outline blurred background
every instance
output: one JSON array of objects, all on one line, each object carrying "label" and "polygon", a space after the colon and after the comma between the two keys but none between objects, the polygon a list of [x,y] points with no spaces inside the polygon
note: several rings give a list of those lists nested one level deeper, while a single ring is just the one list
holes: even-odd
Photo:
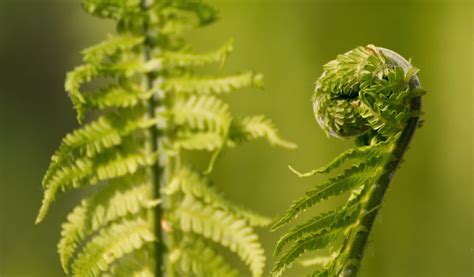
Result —
[{"label": "blurred background", "polygon": [[[321,166],[350,146],[351,142],[326,137],[314,121],[310,101],[314,82],[321,73],[323,64],[341,53],[360,45],[373,44],[393,49],[413,61],[421,69],[420,78],[428,93],[424,98],[425,124],[416,134],[405,163],[395,176],[374,229],[360,276],[474,276],[473,133],[473,5],[471,1],[429,1],[407,0],[396,1],[286,0],[210,0],[221,11],[221,19],[218,23],[189,34],[189,38],[197,50],[214,49],[231,37],[235,38],[236,49],[224,70],[228,73],[251,68],[265,74],[266,89],[263,93],[250,90],[227,97],[236,115],[263,113],[273,118],[284,136],[298,143],[299,149],[292,151],[273,149],[260,142],[227,151],[217,164],[213,176],[217,185],[232,199],[269,216],[275,216],[284,212],[291,202],[320,181],[321,177],[299,179],[286,168],[289,163],[302,170]],[[34,221],[42,195],[40,182],[51,155],[64,135],[77,126],[72,106],[63,89],[64,73],[80,63],[79,51],[105,38],[114,28],[110,21],[97,19],[83,12],[80,7],[80,0],[0,0],[0,276],[63,276],[56,251],[61,222],[81,197],[81,193],[73,192],[60,197],[44,224],[35,227]],[[279,234],[264,230],[260,233],[269,258]],[[305,269],[295,266],[286,276],[301,276]],[[319,207],[308,212],[313,215],[323,208]]]}]

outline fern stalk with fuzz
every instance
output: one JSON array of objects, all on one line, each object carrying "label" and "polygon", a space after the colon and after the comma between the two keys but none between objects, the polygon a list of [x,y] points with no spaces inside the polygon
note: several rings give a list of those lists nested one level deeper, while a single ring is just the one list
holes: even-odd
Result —
[{"label": "fern stalk with fuzz", "polygon": [[[299,177],[307,177],[319,173],[329,173],[342,168],[342,173],[306,193],[304,197],[294,202],[285,215],[273,225],[272,230],[276,230],[294,220],[300,213],[328,198],[348,194],[348,202],[336,209],[320,215],[294,227],[281,237],[274,252],[279,257],[271,272],[276,276],[280,275],[304,254],[310,251],[328,251],[329,257],[315,257],[320,267],[312,272],[312,276],[356,276],[360,265],[370,232],[388,186],[406,151],[418,124],[421,111],[421,97],[424,93],[417,76],[418,70],[402,57],[390,50],[369,45],[365,47],[359,47],[339,56],[325,65],[323,74],[316,83],[316,89],[313,98],[314,113],[319,124],[328,135],[343,138],[356,137],[356,147],[345,152],[324,167],[303,174],[290,167]],[[311,261],[301,262],[307,265],[314,265]]]},{"label": "fern stalk with fuzz", "polygon": [[224,148],[231,148],[255,139],[263,138],[273,145],[292,149],[295,145],[279,137],[277,130],[269,119],[261,115],[238,118],[232,116],[227,105],[218,96],[241,88],[262,87],[262,75],[249,72],[222,77],[197,75],[195,68],[216,63],[222,65],[232,50],[232,42],[227,43],[217,50],[207,53],[194,53],[181,36],[184,31],[212,23],[216,18],[216,10],[199,0],[83,0],[83,6],[86,11],[99,17],[117,20],[117,34],[83,52],[84,65],[77,67],[67,75],[66,88],[77,112],[78,119],[81,124],[87,115],[90,122],[65,137],[55,154],[43,180],[44,196],[37,223],[43,220],[55,199],[61,191],[96,186],[92,195],[82,201],[68,216],[67,222],[63,224],[58,250],[64,271],[73,276],[177,276],[189,275],[210,276],[234,276],[241,274],[221,256],[218,246],[223,246],[236,254],[248,267],[253,276],[262,276],[266,257],[253,228],[268,225],[269,219],[230,202],[220,194],[207,177],[186,160],[186,151],[212,151],[212,157],[206,173],[211,172],[213,164]]}]

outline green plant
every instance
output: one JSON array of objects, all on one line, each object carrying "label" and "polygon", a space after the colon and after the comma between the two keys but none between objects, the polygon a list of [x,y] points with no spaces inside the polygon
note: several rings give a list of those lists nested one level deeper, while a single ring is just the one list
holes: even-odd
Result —
[{"label": "green plant", "polygon": [[343,172],[308,192],[305,196],[293,203],[286,213],[272,226],[272,230],[276,230],[290,222],[307,209],[328,198],[347,194],[346,204],[320,215],[292,228],[281,237],[275,249],[275,254],[279,257],[273,268],[272,273],[277,276],[292,265],[300,256],[309,251],[327,251],[327,257],[318,256],[314,259],[302,263],[308,265],[319,264],[319,268],[312,273],[313,276],[353,276],[357,274],[370,231],[390,181],[399,165],[417,127],[421,111],[421,97],[424,93],[420,86],[417,74],[418,70],[402,57],[390,50],[369,45],[365,47],[359,47],[339,56],[325,65],[323,75],[318,79],[312,101],[316,118],[319,124],[328,135],[343,138],[356,137],[356,147],[343,153],[326,166],[307,173],[300,173],[290,167],[300,177],[311,176],[317,173],[329,173],[339,170]]},{"label": "green plant", "polygon": [[221,245],[236,253],[248,266],[254,277],[262,275],[265,259],[264,253],[253,228],[268,225],[269,219],[229,202],[210,183],[207,176],[189,164],[186,151],[199,150],[213,152],[211,162],[205,173],[209,173],[215,160],[225,147],[234,147],[251,140],[264,138],[272,145],[292,148],[296,146],[280,138],[272,122],[262,115],[239,118],[231,117],[228,105],[217,97],[239,88],[262,87],[262,75],[250,72],[222,77],[196,75],[195,68],[215,63],[223,64],[232,49],[231,41],[216,51],[203,54],[195,54],[181,36],[184,31],[211,23],[216,19],[216,10],[199,0],[83,0],[83,6],[86,11],[99,17],[117,20],[117,34],[83,52],[84,65],[78,67],[68,74],[65,86],[76,110],[80,124],[88,113],[93,111],[91,122],[65,137],[54,155],[50,166],[43,180],[44,196],[36,223],[42,221],[59,192],[98,185],[91,196],[85,199],[69,214],[67,222],[63,224],[58,250],[64,271],[74,276],[160,276],[166,274],[170,276],[196,275],[205,276],[220,276],[237,275],[237,271],[218,253],[216,246]]}]

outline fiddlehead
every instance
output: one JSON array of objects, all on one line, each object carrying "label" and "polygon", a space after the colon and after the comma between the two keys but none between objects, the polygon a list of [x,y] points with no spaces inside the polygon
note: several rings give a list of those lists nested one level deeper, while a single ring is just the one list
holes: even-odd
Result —
[{"label": "fiddlehead", "polygon": [[327,250],[330,254],[326,258],[316,257],[321,266],[311,274],[315,276],[353,276],[357,274],[370,231],[390,181],[401,160],[416,129],[421,111],[421,97],[424,93],[420,86],[416,68],[412,67],[404,58],[390,50],[369,45],[365,47],[359,47],[339,56],[325,65],[323,74],[317,81],[313,101],[314,113],[318,123],[329,136],[344,138],[356,138],[356,147],[345,152],[324,167],[302,174],[290,167],[300,177],[312,176],[317,173],[329,173],[342,168],[342,173],[306,193],[304,197],[294,202],[285,214],[273,225],[272,230],[278,229],[296,218],[299,214],[316,204],[331,197],[348,194],[347,202],[334,210],[322,214],[294,227],[281,237],[275,249],[275,254],[279,257],[272,270],[273,274],[278,276],[304,253],[311,251]]},{"label": "fiddlehead", "polygon": [[196,75],[195,68],[216,63],[222,65],[232,50],[232,41],[209,53],[194,53],[181,36],[184,31],[209,24],[216,19],[216,10],[199,0],[83,0],[83,8],[95,16],[117,20],[117,34],[98,44],[83,51],[84,64],[76,68],[67,75],[65,87],[73,103],[80,123],[89,115],[91,119],[85,126],[67,135],[54,155],[43,181],[44,199],[36,221],[41,223],[59,192],[97,185],[98,189],[71,212],[62,230],[58,249],[64,272],[76,276],[177,276],[190,275],[213,276],[234,276],[239,273],[218,253],[218,244],[237,254],[250,270],[253,276],[261,276],[266,258],[253,228],[267,225],[270,220],[226,200],[211,184],[210,180],[186,160],[185,151],[198,150],[213,152],[212,164],[224,148],[237,146],[251,140],[263,138],[273,145],[291,148],[295,145],[282,139],[271,121],[263,116],[233,118],[229,106],[218,97],[237,89],[262,86],[262,75],[249,72],[221,77]]}]

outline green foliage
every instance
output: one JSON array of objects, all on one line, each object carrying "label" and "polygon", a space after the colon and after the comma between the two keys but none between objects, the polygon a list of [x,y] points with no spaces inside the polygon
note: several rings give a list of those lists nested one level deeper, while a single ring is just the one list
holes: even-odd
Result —
[{"label": "green foliage", "polygon": [[276,128],[271,121],[271,120],[262,115],[255,116],[251,116],[245,117],[240,120],[235,120],[232,125],[230,131],[230,137],[232,142],[239,144],[252,140],[256,139],[261,138],[265,139],[268,143],[274,146],[278,146],[286,148],[294,148],[297,146],[295,144],[281,139]]},{"label": "green foliage", "polygon": [[206,95],[207,94],[221,94],[228,93],[237,89],[251,87],[262,88],[263,86],[262,75],[249,72],[221,78],[205,77],[182,77],[170,79],[163,84],[163,90],[168,91],[182,93],[193,93]]},{"label": "green foliage", "polygon": [[88,242],[84,246],[81,253],[77,256],[72,267],[72,274],[76,276],[95,276],[99,275],[103,272],[107,272],[110,266],[113,262],[134,251],[141,248],[145,244],[157,240],[152,232],[149,223],[143,218],[139,218],[132,220],[124,220],[119,223],[113,224],[103,229]]},{"label": "green foliage", "polygon": [[202,236],[226,247],[238,254],[243,261],[248,264],[254,276],[262,276],[265,260],[264,251],[258,240],[257,236],[246,220],[240,219],[232,213],[227,212],[221,209],[215,209],[208,205],[204,205],[192,197],[185,197],[177,211],[176,216],[179,220],[181,229],[185,232],[192,232]]},{"label": "green foliage", "polygon": [[[232,116],[229,106],[217,97],[241,88],[259,88],[263,86],[262,75],[248,72],[222,77],[196,75],[195,68],[215,63],[223,65],[233,48],[231,41],[217,50],[201,54],[192,52],[181,36],[183,31],[208,24],[216,19],[217,13],[213,8],[198,0],[170,0],[150,1],[128,0],[83,0],[83,6],[86,11],[97,16],[116,20],[118,33],[82,52],[84,64],[77,67],[67,75],[65,87],[77,112],[77,118],[80,123],[87,119],[89,123],[67,135],[54,155],[43,180],[44,196],[37,223],[42,221],[59,193],[95,185],[92,195],[83,200],[69,215],[61,233],[58,249],[64,272],[76,276],[154,276],[164,269],[169,275],[236,276],[241,274],[226,262],[220,252],[224,247],[236,254],[248,267],[253,276],[262,276],[266,258],[253,228],[269,225],[270,220],[235,204],[223,197],[205,176],[187,164],[183,150],[203,150],[213,152],[211,166],[225,147],[233,147],[255,139],[263,138],[273,145],[293,149],[295,145],[280,138],[272,122],[263,116],[252,116],[239,119]],[[162,266],[162,256],[166,257],[166,265]]]},{"label": "green foliage", "polygon": [[217,254],[213,248],[208,246],[209,243],[199,238],[191,235],[185,237],[173,251],[170,255],[172,264],[180,263],[174,266],[180,270],[178,272],[183,275],[211,276],[216,277],[238,276],[238,272],[225,262],[223,258]]},{"label": "green foliage", "polygon": [[283,216],[272,225],[274,231],[289,223],[306,210],[331,197],[346,195],[348,201],[341,206],[312,218],[292,228],[281,237],[275,249],[275,255],[279,257],[272,270],[273,276],[279,276],[303,255],[313,251],[323,251],[330,253],[328,257],[315,256],[322,262],[311,276],[356,276],[368,234],[389,182],[400,161],[417,124],[417,117],[420,113],[416,104],[423,91],[419,87],[416,75],[418,71],[405,61],[401,64],[390,55],[389,51],[370,45],[366,47],[359,47],[339,56],[324,66],[324,72],[316,83],[316,89],[313,97],[314,111],[317,121],[328,135],[344,138],[356,136],[357,147],[348,150],[324,167],[302,174],[291,167],[289,168],[300,177],[307,177],[319,173],[343,172],[309,191],[301,198],[295,201]]}]

